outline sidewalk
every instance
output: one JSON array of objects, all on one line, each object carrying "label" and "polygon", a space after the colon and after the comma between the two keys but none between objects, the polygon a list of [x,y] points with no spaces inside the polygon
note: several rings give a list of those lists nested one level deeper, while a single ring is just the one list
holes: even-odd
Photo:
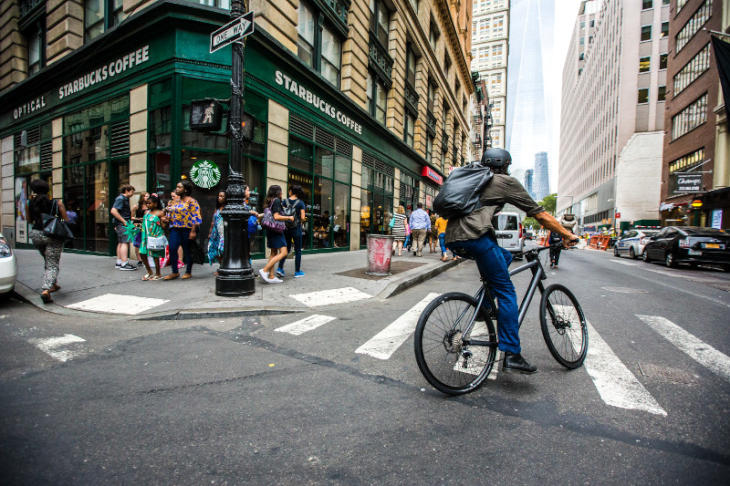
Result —
[{"label": "sidewalk", "polygon": [[[344,305],[348,302],[386,299],[435,276],[460,263],[456,261],[440,262],[440,253],[425,252],[421,258],[414,257],[413,253],[393,258],[390,277],[373,277],[365,275],[366,250],[302,255],[302,269],[307,275],[302,278],[293,279],[294,261],[288,259],[285,265],[286,276],[283,284],[269,284],[255,278],[255,293],[246,297],[220,297],[215,294],[215,272],[219,265],[193,265],[193,279],[166,281],[141,281],[146,272],[142,266],[136,271],[121,271],[114,268],[115,257],[63,253],[58,282],[62,289],[52,294],[55,303],[43,305],[40,296],[43,274],[43,259],[36,250],[16,250],[19,272],[16,293],[34,305],[49,312],[71,315],[81,312],[88,316],[92,312],[136,319],[192,319],[218,316],[223,317],[272,313],[301,312],[331,305]],[[265,265],[266,260],[255,260],[253,264],[255,273]],[[320,291],[332,291],[327,295],[302,295]],[[162,270],[162,276],[170,274],[170,266]]]}]

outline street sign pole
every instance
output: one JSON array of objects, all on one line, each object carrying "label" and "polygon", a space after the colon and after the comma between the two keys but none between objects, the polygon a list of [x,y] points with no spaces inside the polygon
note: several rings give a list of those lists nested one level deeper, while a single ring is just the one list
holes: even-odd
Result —
[{"label": "street sign pole", "polygon": [[[244,181],[242,165],[242,116],[244,104],[244,58],[245,38],[232,44],[232,62],[231,93],[229,114],[230,134],[230,160],[226,198],[226,205],[221,212],[224,222],[224,250],[223,257],[216,281],[216,295],[233,297],[249,295],[255,293],[255,280],[249,260],[250,250],[248,235],[248,220],[250,213],[244,206]],[[231,20],[238,19],[247,8],[243,0],[231,0]]]}]

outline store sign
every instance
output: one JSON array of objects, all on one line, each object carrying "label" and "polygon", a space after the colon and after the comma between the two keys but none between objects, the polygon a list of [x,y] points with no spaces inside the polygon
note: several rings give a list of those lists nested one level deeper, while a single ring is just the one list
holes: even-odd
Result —
[{"label": "store sign", "polygon": [[434,170],[428,167],[423,167],[422,170],[421,175],[435,182],[440,185],[444,184],[443,183],[443,178]]},{"label": "store sign", "polygon": [[676,174],[672,176],[676,178],[675,186],[673,190],[673,194],[678,194],[696,192],[701,192],[702,184],[703,174]]},{"label": "store sign", "polygon": [[362,136],[362,126],[353,119],[338,109],[328,100],[317,95],[305,87],[296,80],[277,70],[275,73],[275,82],[285,90],[341,124]]},{"label": "store sign", "polygon": [[70,81],[49,92],[35,95],[29,100],[25,100],[14,108],[8,118],[13,122],[42,109],[46,108],[63,99],[83,91],[106,80],[122,74],[129,70],[150,60],[149,45],[143,47],[111,61]]},{"label": "store sign", "polygon": [[722,222],[723,210],[721,209],[714,209],[712,212],[712,218],[711,227],[717,229],[722,229]]},{"label": "store sign", "polygon": [[220,182],[221,176],[221,172],[216,163],[208,160],[202,160],[195,163],[190,170],[190,178],[193,182],[193,183],[202,188],[209,189],[215,186]]}]

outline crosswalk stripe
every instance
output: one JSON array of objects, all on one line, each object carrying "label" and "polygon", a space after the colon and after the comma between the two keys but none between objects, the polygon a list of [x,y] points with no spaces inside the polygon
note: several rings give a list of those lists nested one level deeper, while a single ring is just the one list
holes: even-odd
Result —
[{"label": "crosswalk stripe", "polygon": [[586,322],[589,336],[589,344],[586,360],[584,364],[596,387],[602,399],[609,405],[626,409],[642,410],[654,414],[667,416],[666,412],[624,364],[618,358],[589,322]]},{"label": "crosswalk stripe", "polygon": [[323,306],[346,303],[371,298],[372,296],[351,287],[327,290],[308,293],[291,295],[291,297],[305,305],[312,307],[316,307]]},{"label": "crosswalk stripe", "polygon": [[66,306],[69,308],[81,310],[119,314],[130,315],[135,315],[166,303],[170,301],[168,300],[128,295],[110,294],[102,295],[80,302]]},{"label": "crosswalk stripe", "polygon": [[499,362],[500,364],[502,357],[503,359],[502,352],[503,351],[497,350],[495,357],[495,363],[488,377],[489,380],[496,380],[497,378],[499,367]]},{"label": "crosswalk stripe", "polygon": [[378,359],[387,360],[408,338],[414,331],[420,315],[427,305],[439,295],[438,293],[430,293],[421,301],[402,315],[387,327],[364,344],[357,349],[356,353],[369,355]]},{"label": "crosswalk stripe", "polygon": [[279,328],[275,329],[276,332],[282,332],[294,335],[299,335],[317,328],[331,321],[336,319],[336,317],[320,315],[315,314],[298,321]]},{"label": "crosswalk stripe", "polygon": [[658,316],[636,315],[653,329],[673,344],[690,357],[726,380],[730,382],[730,358],[693,335],[689,333],[674,323],[663,317]]},{"label": "crosswalk stripe", "polygon": [[67,334],[63,336],[48,338],[40,338],[30,339],[29,342],[54,358],[62,362],[65,362],[77,355],[78,353],[70,350],[58,349],[69,344],[85,342],[87,340],[71,334]]},{"label": "crosswalk stripe", "polygon": [[626,261],[618,260],[609,260],[609,261],[614,263],[621,264],[629,266],[635,266],[638,264],[636,263]]}]

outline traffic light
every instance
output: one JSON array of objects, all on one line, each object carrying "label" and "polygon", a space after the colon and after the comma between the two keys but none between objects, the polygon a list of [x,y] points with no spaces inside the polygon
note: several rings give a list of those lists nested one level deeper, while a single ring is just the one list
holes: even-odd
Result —
[{"label": "traffic light", "polygon": [[190,119],[189,124],[191,130],[207,132],[220,131],[222,125],[223,109],[221,103],[214,99],[205,99],[201,100],[192,100],[191,104]]}]

